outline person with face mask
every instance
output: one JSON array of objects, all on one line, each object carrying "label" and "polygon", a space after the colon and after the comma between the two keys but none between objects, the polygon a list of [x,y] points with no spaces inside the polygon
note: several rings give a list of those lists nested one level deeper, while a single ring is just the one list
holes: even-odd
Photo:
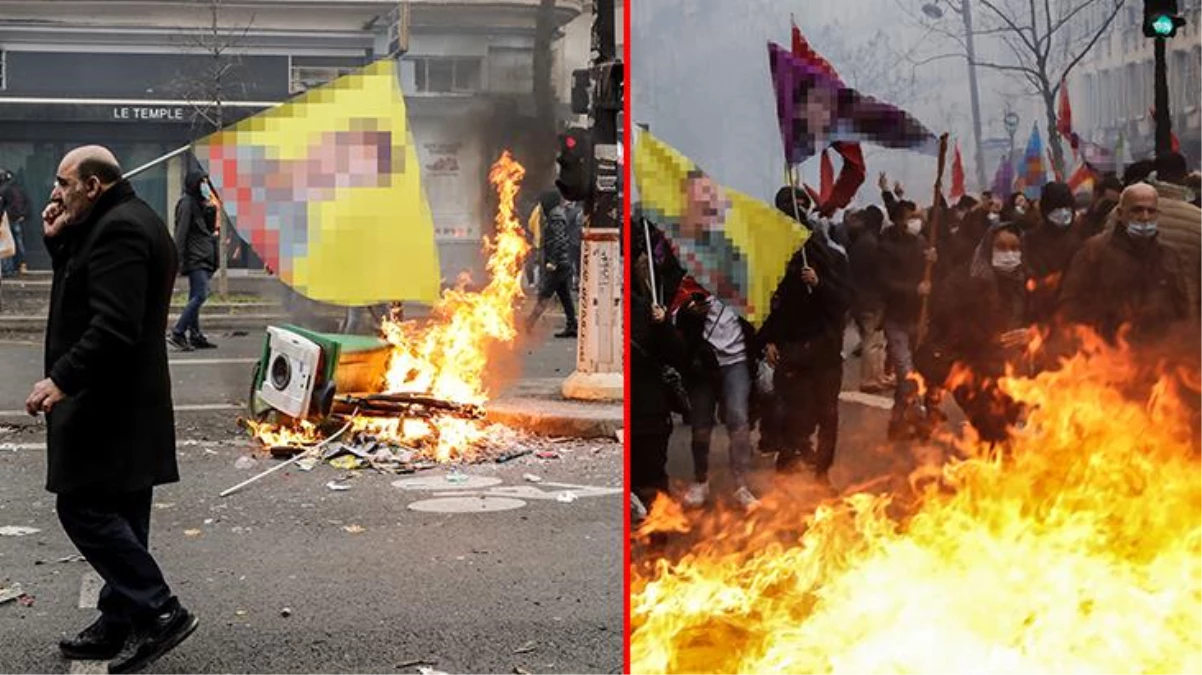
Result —
[{"label": "person with face mask", "polygon": [[1042,325],[1051,325],[1055,317],[1061,282],[1070,262],[1083,243],[1080,234],[1073,228],[1074,218],[1074,200],[1071,189],[1066,183],[1054,182],[1044,185],[1038,205],[1039,223],[1024,233],[1022,246],[1034,288],[1030,298],[1030,313],[1033,321]]},{"label": "person with face mask", "polygon": [[1106,339],[1113,340],[1123,324],[1130,324],[1131,330],[1126,339],[1133,344],[1146,342],[1166,333],[1171,325],[1190,316],[1181,260],[1178,254],[1159,240],[1159,199],[1156,188],[1143,182],[1124,188],[1115,211],[1117,221],[1114,229],[1089,240],[1073,260],[1064,281],[1059,303],[1066,320],[1091,327]]},{"label": "person with face mask", "polygon": [[216,347],[201,331],[199,319],[200,310],[209,294],[209,283],[218,266],[218,233],[216,225],[216,209],[210,202],[211,194],[207,176],[197,168],[192,168],[185,178],[184,190],[175,206],[175,239],[180,266],[180,274],[187,277],[189,284],[189,300],[167,339],[170,345],[181,351]]},{"label": "person with face mask", "polygon": [[57,495],[56,512],[67,536],[105,583],[98,596],[99,618],[77,635],[60,641],[60,652],[71,660],[112,660],[107,671],[118,674],[139,670],[179,644],[197,628],[197,619],[175,598],[148,546],[154,486],[178,481],[171,383],[164,336],[178,262],[168,228],[147,203],[138,198],[110,150],[94,145],[69,151],[60,162],[49,204],[42,213],[46,247],[52,257],[53,273],[45,348],[45,378],[35,384],[25,404],[29,415],[45,414],[47,434],[47,489]]},{"label": "person with face mask", "polygon": [[913,202],[900,201],[895,211],[897,216],[892,227],[885,230],[881,236],[878,282],[884,298],[884,329],[887,346],[887,358],[896,378],[893,409],[889,425],[889,437],[897,441],[907,436],[908,417],[917,405],[917,383],[907,378],[913,370],[913,348],[915,343],[923,296],[930,294],[930,284],[924,281],[925,266],[928,259],[937,260],[934,249],[929,249],[923,236],[924,222],[921,213]]},{"label": "person with face mask", "polygon": [[[976,246],[971,262],[959,271],[934,295],[928,337],[916,356],[916,365],[930,388],[948,388],[982,439],[988,442],[1002,442],[1018,418],[1019,406],[997,388],[996,380],[1005,373],[1006,365],[1022,366],[1023,351],[1028,340],[1027,287],[1028,274],[1023,258],[1021,231],[1017,224],[1007,223],[990,228]],[[954,364],[971,374],[950,378]]]}]

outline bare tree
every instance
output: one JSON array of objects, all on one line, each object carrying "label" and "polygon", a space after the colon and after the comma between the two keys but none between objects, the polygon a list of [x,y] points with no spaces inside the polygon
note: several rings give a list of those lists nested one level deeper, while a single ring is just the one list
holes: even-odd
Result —
[{"label": "bare tree", "polygon": [[[947,0],[947,5],[959,14],[967,7],[975,21],[971,33],[976,42],[975,58],[971,59],[972,65],[1013,76],[1023,82],[1028,95],[1038,96],[1043,105],[1047,124],[1047,135],[1055,169],[1065,176],[1064,154],[1057,128],[1057,96],[1069,74],[1107,33],[1126,0]],[[905,0],[897,0],[899,6],[927,28],[955,46],[955,53],[935,55],[912,61],[917,66],[948,58],[968,58],[967,30],[960,27],[952,28],[934,20],[919,18],[909,10]],[[981,57],[983,53],[1000,53],[1000,58]]]},{"label": "bare tree", "polygon": [[[200,52],[205,57],[197,68],[178,76],[172,86],[189,102],[192,116],[192,131],[194,137],[222,129],[226,124],[225,103],[234,93],[246,94],[246,84],[239,71],[241,67],[239,49],[245,42],[254,20],[253,14],[245,23],[232,28],[223,18],[226,0],[193,0],[205,13],[204,21],[197,26],[178,30],[184,47],[190,53]],[[225,214],[221,211],[218,215],[222,222],[219,240],[219,265],[217,282],[218,294],[228,295],[228,258],[232,232]]]}]

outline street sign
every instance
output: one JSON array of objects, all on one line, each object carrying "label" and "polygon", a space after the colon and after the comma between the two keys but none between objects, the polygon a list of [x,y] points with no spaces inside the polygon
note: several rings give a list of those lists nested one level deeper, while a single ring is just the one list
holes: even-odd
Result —
[{"label": "street sign", "polygon": [[395,58],[408,52],[410,17],[410,9],[408,0],[402,0],[387,14],[388,28],[388,53],[390,58]]}]

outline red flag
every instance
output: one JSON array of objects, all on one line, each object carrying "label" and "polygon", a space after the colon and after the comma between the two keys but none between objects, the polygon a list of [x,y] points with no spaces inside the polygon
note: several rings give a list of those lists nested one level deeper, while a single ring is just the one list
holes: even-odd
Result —
[{"label": "red flag", "polygon": [[828,197],[824,202],[820,211],[829,218],[836,210],[846,207],[851,201],[866,178],[866,167],[861,148],[860,143],[836,142],[831,146],[843,158],[843,165]]},{"label": "red flag", "polygon": [[831,64],[808,45],[795,22],[791,18],[792,28],[792,42],[791,49],[793,56],[811,63],[841,86],[842,81]]},{"label": "red flag", "polygon": [[821,154],[819,199],[817,203],[820,205],[825,205],[830,197],[833,188],[834,176],[833,164],[827,151],[823,150]]},{"label": "red flag", "polygon": [[1071,190],[1074,194],[1091,190],[1096,179],[1096,174],[1087,163],[1082,162],[1070,177],[1067,182]]},{"label": "red flag", "polygon": [[957,140],[955,147],[954,157],[952,169],[952,181],[950,197],[950,201],[954,203],[962,197],[965,193],[965,177],[960,148]]},{"label": "red flag", "polygon": [[1072,140],[1072,114],[1070,101],[1066,82],[1062,79],[1060,84],[1059,101],[1057,116],[1058,117],[1056,127],[1058,132],[1067,139]]}]

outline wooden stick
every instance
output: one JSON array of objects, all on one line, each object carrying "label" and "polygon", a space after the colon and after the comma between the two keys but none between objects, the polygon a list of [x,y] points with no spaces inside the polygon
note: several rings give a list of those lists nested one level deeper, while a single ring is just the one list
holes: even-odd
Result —
[{"label": "wooden stick", "polygon": [[[939,205],[941,200],[941,184],[945,168],[948,139],[948,133],[944,132],[939,139],[939,149],[936,179],[934,185],[934,196],[932,204],[931,219],[928,235],[928,248],[935,248],[938,235],[939,222],[942,214],[942,210]],[[927,294],[922,297],[915,347],[920,346],[926,337],[929,309],[930,288]],[[923,281],[929,287],[932,281],[933,275],[934,262],[928,260],[925,265]]]},{"label": "wooden stick", "polygon": [[351,427],[351,422],[347,422],[339,431],[315,445],[308,447],[301,453],[290,459],[275,466],[232,487],[227,489],[219,494],[220,497],[225,497],[248,485],[255,482],[268,475],[285,467],[293,464],[303,458],[310,456],[323,447],[339,437]]},{"label": "wooden stick", "polygon": [[[804,227],[797,204],[796,193],[798,189],[796,177],[786,158],[785,168],[789,181],[790,191],[791,189],[790,197],[796,222]],[[802,257],[803,267],[809,267],[807,256],[805,249],[805,242],[803,242],[800,249]],[[808,294],[813,294],[813,288],[807,284],[804,284]],[[813,236],[812,231],[810,236]]]}]

